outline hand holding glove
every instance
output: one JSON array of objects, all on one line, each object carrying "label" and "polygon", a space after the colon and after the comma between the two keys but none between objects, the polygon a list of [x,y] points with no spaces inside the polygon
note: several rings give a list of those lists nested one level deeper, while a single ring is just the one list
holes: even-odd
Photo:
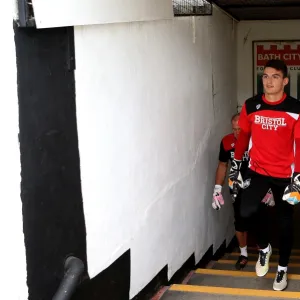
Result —
[{"label": "hand holding glove", "polygon": [[233,195],[233,199],[235,199],[238,193],[240,188],[243,188],[243,181],[240,173],[240,169],[242,161],[234,159],[231,164],[231,168],[230,169],[228,183],[229,181],[229,188],[232,189]]},{"label": "hand holding glove", "polygon": [[215,210],[219,210],[221,209],[221,205],[224,205],[224,200],[222,194],[221,195],[222,190],[222,186],[220,185],[215,185],[214,189],[212,202],[212,206]]},{"label": "hand holding glove", "polygon": [[275,204],[274,197],[273,199],[273,194],[271,189],[269,189],[267,193],[261,202],[271,207],[273,207]]},{"label": "hand holding glove", "polygon": [[298,204],[300,201],[300,173],[294,173],[292,178],[292,182],[287,186],[284,192],[283,197],[282,199],[292,205]]}]

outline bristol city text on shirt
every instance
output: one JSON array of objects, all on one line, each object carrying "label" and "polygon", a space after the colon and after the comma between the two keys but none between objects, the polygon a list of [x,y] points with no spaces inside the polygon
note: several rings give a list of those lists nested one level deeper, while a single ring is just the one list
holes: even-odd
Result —
[{"label": "bristol city text on shirt", "polygon": [[261,124],[261,128],[265,130],[277,130],[279,126],[282,127],[287,126],[286,121],[285,123],[285,118],[273,118],[256,115],[255,116],[254,124]]}]

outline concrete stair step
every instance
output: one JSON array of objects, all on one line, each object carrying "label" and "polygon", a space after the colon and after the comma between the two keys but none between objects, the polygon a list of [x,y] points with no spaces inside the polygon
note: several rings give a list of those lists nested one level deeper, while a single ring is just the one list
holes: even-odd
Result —
[{"label": "concrete stair step", "polygon": [[[272,290],[273,282],[276,275],[275,273],[269,273],[264,277],[261,278],[257,277],[255,272],[235,271],[208,269],[198,269],[190,279],[187,284],[194,285],[202,286],[221,287],[226,287],[244,289]],[[294,274],[288,274],[288,278],[289,278],[287,291],[300,291],[300,279],[300,275]]]},{"label": "concrete stair step", "polygon": [[[262,297],[256,296],[257,297],[247,296],[241,296],[229,295],[211,294],[201,293],[199,296],[199,293],[189,293],[181,292],[169,291],[160,299],[163,300],[238,300],[236,299],[245,300],[266,300],[266,297]],[[278,300],[283,300],[287,298],[285,298],[275,298]]]},{"label": "concrete stair step", "polygon": [[[220,261],[214,262],[210,264],[210,268],[214,269],[225,270],[236,270],[235,267],[236,260],[232,260],[222,259]],[[288,272],[291,274],[300,274],[300,263],[290,263],[288,268]],[[256,261],[249,261],[247,265],[244,269],[244,271],[250,271],[255,272],[255,267]],[[271,262],[269,272],[272,273],[276,273],[278,264],[276,263],[278,262]]]},{"label": "concrete stair step", "polygon": [[279,300],[290,299],[300,299],[300,249],[294,249],[292,252],[291,261],[288,270],[288,286],[285,291],[277,292],[272,289],[273,282],[277,272],[278,249],[273,248],[273,253],[271,259],[269,273],[265,276],[260,278],[256,276],[255,270],[255,266],[258,255],[256,247],[248,247],[249,261],[245,269],[241,271],[235,270],[235,263],[239,255],[239,248],[232,253],[227,253],[224,258],[218,261],[214,261],[210,262],[206,269],[197,269],[192,276],[188,276],[183,284],[175,284],[170,286],[160,299],[163,300],[198,300],[202,299],[209,300],[256,300],[275,299]]},{"label": "concrete stair step", "polygon": [[279,292],[271,290],[249,289],[234,288],[222,287],[204,286],[190,285],[181,285],[176,284],[171,286],[168,291],[164,294],[161,300],[195,300],[199,299],[212,300],[220,299],[225,300],[234,300],[238,299],[243,300],[256,300],[260,299],[262,300],[267,298],[272,299],[276,299],[280,300],[285,299],[300,299],[300,292],[293,292],[287,291]]},{"label": "concrete stair step", "polygon": [[[231,260],[237,260],[240,255],[240,253],[236,252],[234,252],[227,255],[226,259]],[[291,263],[295,262],[296,263],[300,263],[300,254],[298,255],[293,254],[292,256],[291,254],[290,261]],[[248,253],[248,260],[251,261],[256,261],[258,258],[258,254],[257,252],[255,253]],[[270,260],[272,262],[278,262],[279,256],[280,255],[272,252],[272,254]]]}]

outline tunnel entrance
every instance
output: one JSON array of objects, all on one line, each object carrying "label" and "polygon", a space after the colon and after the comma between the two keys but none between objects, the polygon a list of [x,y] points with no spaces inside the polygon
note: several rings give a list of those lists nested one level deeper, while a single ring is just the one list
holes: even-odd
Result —
[{"label": "tunnel entrance", "polygon": [[[300,91],[300,36],[295,30],[295,34],[291,33],[296,23],[292,22],[300,19],[300,0],[213,0],[212,2],[222,9],[229,15],[237,21],[243,23],[241,33],[238,39],[242,39],[238,47],[239,57],[237,64],[238,70],[238,78],[241,78],[243,74],[243,67],[245,72],[252,72],[252,80],[253,95],[263,92],[261,77],[262,73],[260,69],[268,59],[277,58],[283,59],[287,64],[289,71],[289,77],[290,81],[285,90],[287,94],[299,99]],[[269,208],[270,218],[269,232],[273,246],[278,248],[278,240],[276,216],[276,209]],[[300,248],[300,240],[296,235],[300,227],[298,220],[300,217],[300,207],[295,206],[294,219],[294,248]],[[244,64],[247,59],[250,60],[250,53],[245,53],[250,50],[250,46],[246,47],[247,43],[251,43],[252,61],[253,66],[251,71]],[[238,92],[239,109],[243,103],[244,99],[243,92]],[[255,246],[256,242],[251,233],[249,235],[249,245]],[[243,79],[238,79],[238,90],[244,87],[240,88],[239,81],[243,83]],[[275,26],[278,29],[274,30]]]}]

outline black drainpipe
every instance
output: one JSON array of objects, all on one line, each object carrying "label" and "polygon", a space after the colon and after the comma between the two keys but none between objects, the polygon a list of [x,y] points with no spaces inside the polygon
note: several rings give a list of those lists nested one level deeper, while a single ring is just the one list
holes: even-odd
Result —
[{"label": "black drainpipe", "polygon": [[80,278],[84,271],[84,263],[79,258],[72,256],[70,256],[66,259],[65,264],[65,274],[63,279],[56,293],[52,299],[53,300],[70,300],[79,282]]}]

